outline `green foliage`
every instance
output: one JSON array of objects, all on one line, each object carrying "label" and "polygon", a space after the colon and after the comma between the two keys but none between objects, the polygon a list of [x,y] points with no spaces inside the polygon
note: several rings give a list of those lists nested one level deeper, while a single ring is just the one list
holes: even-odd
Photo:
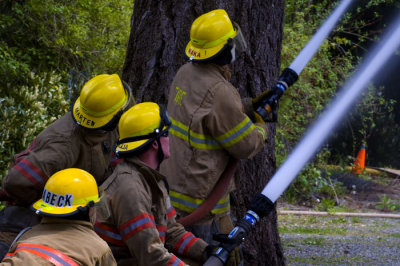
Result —
[{"label": "green foliage", "polygon": [[71,69],[76,69],[93,75],[105,72],[119,72],[122,68],[130,27],[130,16],[132,12],[133,0],[109,0],[105,1],[99,0],[52,1],[30,0],[25,1],[3,0],[0,4],[0,56],[4,60],[0,60],[0,76],[6,78],[1,81],[1,85],[12,82],[16,82],[26,84],[30,72],[40,73],[56,71],[64,76]]},{"label": "green foliage", "polygon": [[[334,142],[335,152],[331,159],[334,163],[340,161],[338,154],[351,151],[351,155],[355,156],[361,145],[366,145],[368,152],[371,148],[370,158],[376,162],[380,162],[377,157],[383,157],[389,166],[396,157],[392,158],[393,154],[389,152],[393,146],[397,152],[396,147],[400,147],[400,137],[398,134],[400,127],[395,121],[393,112],[396,101],[392,99],[386,99],[383,95],[383,87],[376,87],[371,85],[360,97],[362,99],[349,114],[346,119],[346,128],[337,134]],[[354,162],[354,157],[352,157],[350,163]]]},{"label": "green foliage", "polygon": [[364,144],[366,144],[371,136],[372,132],[376,129],[376,121],[386,119],[387,115],[393,111],[394,100],[386,100],[382,95],[383,87],[377,88],[370,86],[366,92],[362,96],[362,102],[358,104],[356,110],[350,114],[350,119],[360,121],[361,125],[358,130],[359,137],[358,138],[363,140]]},{"label": "green foliage", "polygon": [[[350,72],[353,66],[352,62],[353,58],[351,54],[347,53],[339,57],[334,55],[338,47],[347,43],[346,39],[332,38],[325,41],[313,58],[308,64],[299,77],[299,81],[292,86],[281,100],[280,105],[279,120],[276,136],[276,155],[278,164],[282,163],[311,123],[317,118],[316,116],[335,93],[336,89]],[[286,14],[282,52],[282,67],[287,67],[306,44],[323,21],[329,14],[332,7],[324,3],[311,5],[306,1],[286,1]],[[328,181],[322,176],[321,172],[317,166],[324,163],[327,155],[326,151],[316,156],[315,161],[305,168],[299,175],[286,193],[285,197],[301,200],[306,200],[323,186],[328,185]]]},{"label": "green foliage", "polygon": [[35,85],[32,87],[23,86],[17,87],[7,87],[9,96],[0,97],[0,119],[2,122],[0,125],[0,170],[1,168],[0,179],[4,176],[12,155],[16,152],[24,150],[40,131],[68,110],[68,104],[65,98],[65,86],[61,81],[61,77],[53,73],[40,76],[31,73],[30,77]]},{"label": "green foliage", "polygon": [[326,244],[326,240],[324,238],[320,237],[306,237],[304,240],[304,244],[308,245],[319,246]]},{"label": "green foliage", "polygon": [[384,195],[379,196],[380,202],[375,205],[375,208],[379,210],[386,211],[393,211],[400,210],[400,204],[396,203],[396,201],[389,198],[386,194],[382,194]]},{"label": "green foliage", "polygon": [[[127,43],[130,31],[130,22],[133,6],[133,0],[54,0],[50,1],[30,0],[1,0],[0,5],[0,117],[2,122],[0,126],[0,179],[3,177],[13,154],[23,151],[29,144],[43,129],[68,110],[69,101],[75,98],[77,92],[88,78],[101,73],[120,73],[122,69]],[[73,76],[71,70],[75,70]]]},{"label": "green foliage", "polygon": [[[365,49],[366,42],[374,39],[377,32],[366,27],[382,17],[383,13],[371,13],[370,11],[377,7],[385,4],[398,5],[397,1],[387,0],[367,1],[368,7],[357,9],[345,15],[343,22],[338,25],[335,30],[323,44],[302,72],[298,80],[285,94],[281,99],[277,131],[275,152],[278,166],[282,163],[312,123],[317,119],[319,114],[336,93],[337,90],[355,69],[359,62],[358,54],[360,49]],[[286,14],[284,28],[284,36],[282,50],[282,68],[288,67],[301,50],[328,16],[338,2],[326,1],[309,1],[303,0],[299,1],[289,0],[286,4]],[[331,155],[328,148],[324,148],[315,158],[297,177],[285,193],[285,199],[291,202],[310,200],[314,194],[324,194],[328,200],[332,199],[334,194],[341,194],[340,184],[333,185],[327,177],[321,174],[321,168],[326,165]],[[359,106],[360,120],[364,123],[353,130],[367,137],[377,127],[376,122],[382,120],[381,114],[387,114],[393,104],[392,100],[385,100],[378,90],[372,91],[372,88]],[[328,193],[329,187],[332,193]]]},{"label": "green foliage", "polygon": [[279,229],[279,233],[289,233],[294,234],[292,233],[299,234],[310,234],[327,235],[342,234],[346,233],[347,229],[345,228],[338,228],[340,227],[334,228],[324,228],[304,227],[294,227],[286,226],[288,227],[281,226],[277,229]]},{"label": "green foliage", "polygon": [[329,199],[323,198],[321,201],[319,206],[318,207],[319,210],[324,211],[328,211],[332,209],[335,205],[335,201],[331,199]]}]

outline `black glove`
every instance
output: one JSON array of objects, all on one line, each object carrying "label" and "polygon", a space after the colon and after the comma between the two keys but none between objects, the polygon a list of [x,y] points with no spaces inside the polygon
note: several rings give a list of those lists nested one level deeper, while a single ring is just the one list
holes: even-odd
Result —
[{"label": "black glove", "polygon": [[204,261],[206,261],[209,257],[213,255],[213,254],[216,250],[218,247],[214,245],[208,245],[203,252],[203,255],[202,256]]},{"label": "black glove", "polygon": [[266,90],[256,97],[254,98],[252,98],[252,102],[254,110],[258,110],[257,109],[260,105],[263,100],[270,97],[270,95],[272,91],[268,89],[269,90]]}]

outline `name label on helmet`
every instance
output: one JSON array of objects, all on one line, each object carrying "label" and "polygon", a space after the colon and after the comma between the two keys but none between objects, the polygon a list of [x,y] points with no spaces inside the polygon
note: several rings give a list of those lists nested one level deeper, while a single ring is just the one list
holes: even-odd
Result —
[{"label": "name label on helmet", "polygon": [[122,144],[118,147],[119,149],[120,150],[128,150],[128,145],[126,144]]},{"label": "name label on helmet", "polygon": [[192,49],[188,49],[188,53],[195,57],[200,57],[200,52],[197,52]]},{"label": "name label on helmet", "polygon": [[79,108],[75,108],[75,113],[76,117],[74,118],[79,119],[79,121],[81,125],[85,125],[93,127],[95,126],[95,122],[92,120],[88,119],[83,115],[85,114],[80,113],[80,109]]},{"label": "name label on helmet", "polygon": [[72,207],[73,197],[73,195],[72,194],[68,194],[62,195],[53,193],[45,189],[44,190],[42,196],[42,200],[46,203],[52,206],[61,207]]}]

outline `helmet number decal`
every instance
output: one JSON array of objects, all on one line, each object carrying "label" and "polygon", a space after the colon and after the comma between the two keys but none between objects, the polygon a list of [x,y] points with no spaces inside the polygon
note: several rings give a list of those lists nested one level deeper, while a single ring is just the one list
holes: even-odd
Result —
[{"label": "helmet number decal", "polygon": [[72,207],[73,197],[73,195],[72,194],[68,194],[62,195],[54,193],[51,192],[46,189],[44,189],[42,196],[42,200],[46,203],[52,206],[61,207]]}]

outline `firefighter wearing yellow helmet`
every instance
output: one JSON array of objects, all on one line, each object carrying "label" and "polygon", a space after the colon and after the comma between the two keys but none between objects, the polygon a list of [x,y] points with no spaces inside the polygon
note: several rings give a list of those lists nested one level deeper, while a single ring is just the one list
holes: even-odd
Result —
[{"label": "firefighter wearing yellow helmet", "polygon": [[190,259],[190,265],[202,265],[204,259],[203,254],[207,245],[204,241],[187,232],[181,224],[175,222],[175,210],[169,201],[167,180],[158,171],[159,163],[170,158],[168,133],[172,123],[164,107],[152,102],[144,102],[134,106],[122,115],[119,124],[120,138],[115,151],[124,161],[117,165],[113,173],[101,186],[105,190],[104,199],[100,205],[95,207],[94,229],[110,246],[118,264],[131,265],[186,265],[182,260]]},{"label": "firefighter wearing yellow helmet", "polygon": [[[2,199],[12,203],[3,210],[0,216],[1,239],[10,239],[4,242],[9,245],[17,233],[25,227],[37,223],[37,218],[25,208],[41,197],[44,185],[49,177],[60,170],[68,168],[79,168],[91,173],[99,185],[112,171],[112,148],[118,139],[117,125],[120,117],[125,110],[132,105],[132,98],[130,89],[124,85],[118,75],[103,74],[94,77],[83,85],[79,97],[74,104],[71,111],[67,113],[41,132],[26,150],[14,156],[9,170],[2,183],[5,193]],[[6,245],[0,245],[0,259],[7,250]]]},{"label": "firefighter wearing yellow helmet", "polygon": [[111,130],[115,128],[121,115],[128,105],[129,103],[130,91],[124,87],[118,75],[116,74],[111,75],[103,74],[95,77],[86,83],[82,89],[79,97],[75,102],[72,113],[75,121],[84,128],[91,129],[102,129],[107,130],[108,128]]},{"label": "firefighter wearing yellow helmet", "polygon": [[3,264],[20,265],[45,265],[49,264],[62,265],[116,265],[116,262],[108,245],[94,232],[92,224],[90,223],[89,214],[90,209],[100,200],[99,195],[98,187],[95,180],[92,175],[83,170],[75,168],[68,168],[60,171],[52,175],[46,183],[41,199],[35,202],[31,207],[36,214],[42,216],[41,222],[31,228],[26,228],[14,241],[8,253],[3,260]]},{"label": "firefighter wearing yellow helmet", "polygon": [[190,41],[187,45],[185,51],[187,57],[193,61],[211,61],[219,56],[224,52],[230,54],[225,60],[230,58],[230,60],[225,62],[226,64],[233,62],[236,58],[236,52],[241,53],[247,49],[247,45],[239,26],[237,23],[232,23],[226,11],[222,9],[217,9],[202,15],[195,20],[192,25],[190,31]]},{"label": "firefighter wearing yellow helmet", "polygon": [[[170,132],[170,148],[173,156],[161,164],[161,171],[169,180],[172,205],[176,208],[178,218],[184,217],[195,211],[207,200],[227,166],[230,159],[246,159],[253,156],[263,149],[266,137],[266,125],[262,119],[251,119],[248,115],[253,115],[251,100],[244,106],[237,90],[229,81],[230,75],[229,65],[246,49],[246,44],[239,26],[231,21],[225,10],[217,9],[202,15],[193,22],[190,32],[190,40],[186,47],[185,54],[189,58],[189,62],[180,67],[171,84],[167,109],[172,121],[172,126]],[[207,215],[202,217],[187,228],[197,236],[212,244],[213,233],[229,233],[233,228],[230,216],[230,205],[229,192],[233,190],[234,185],[232,180],[227,191]],[[250,110],[247,114],[243,110]]]}]

